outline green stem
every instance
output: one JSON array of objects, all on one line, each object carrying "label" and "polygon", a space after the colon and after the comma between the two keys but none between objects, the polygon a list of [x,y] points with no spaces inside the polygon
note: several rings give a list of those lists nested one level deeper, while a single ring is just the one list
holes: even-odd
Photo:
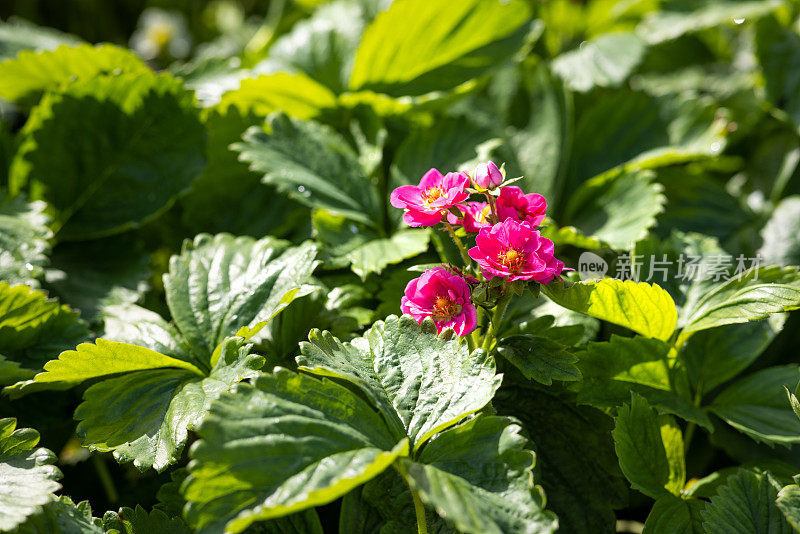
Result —
[{"label": "green stem", "polygon": [[495,308],[495,310],[491,320],[490,328],[485,337],[481,348],[485,351],[489,351],[497,336],[499,325],[513,294],[507,287],[506,292],[500,299]]},{"label": "green stem", "polygon": [[451,238],[456,245],[458,249],[465,267],[469,266],[471,261],[466,248],[460,238],[456,235],[454,230],[451,224],[447,221],[443,221],[444,224]]},{"label": "green stem", "polygon": [[417,492],[413,489],[411,489],[411,494],[414,506],[416,517],[418,534],[427,534],[428,530],[427,529],[426,516],[424,506],[421,501]]},{"label": "green stem", "polygon": [[[688,422],[684,436],[684,453],[687,454],[691,443],[696,426],[695,422]],[[701,378],[698,382],[693,404],[697,409],[700,406],[702,398],[702,394],[703,384]]]},{"label": "green stem", "polygon": [[103,458],[97,454],[92,454],[92,461],[110,504],[115,504],[118,500],[119,496],[114,484],[113,480]]}]

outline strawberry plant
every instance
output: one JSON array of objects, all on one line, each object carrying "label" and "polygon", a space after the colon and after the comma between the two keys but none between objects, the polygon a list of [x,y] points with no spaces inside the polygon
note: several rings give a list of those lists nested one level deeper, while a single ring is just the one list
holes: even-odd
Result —
[{"label": "strawberry plant", "polygon": [[118,13],[99,0],[74,3],[81,16],[54,22],[41,2],[0,8],[0,283],[0,532],[41,533],[551,533],[771,533],[800,531],[800,134],[800,4],[795,1],[440,0],[220,1],[171,12],[156,1],[133,22],[124,13],[141,7],[123,0]]}]

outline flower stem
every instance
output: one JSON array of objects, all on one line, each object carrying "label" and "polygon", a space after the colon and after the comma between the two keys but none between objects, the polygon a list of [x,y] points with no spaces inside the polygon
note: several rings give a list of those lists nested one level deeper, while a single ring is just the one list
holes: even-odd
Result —
[{"label": "flower stem", "polygon": [[495,200],[493,196],[487,192],[484,194],[487,199],[491,211],[492,217],[492,224],[499,222],[499,217],[497,213]]},{"label": "flower stem", "polygon": [[482,348],[483,350],[488,352],[491,348],[493,343],[496,339],[500,323],[513,294],[510,290],[506,289],[506,291],[497,304],[495,308],[494,313],[491,319],[490,327],[483,341]]},{"label": "flower stem", "polygon": [[119,496],[108,468],[105,463],[104,458],[97,454],[92,454],[91,458],[102,486],[103,486],[107,498],[110,504],[115,504],[118,500]]},{"label": "flower stem", "polygon": [[411,494],[414,506],[416,517],[418,534],[427,534],[428,531],[427,528],[426,518],[424,506],[421,501],[417,492],[413,489],[411,489]]},{"label": "flower stem", "polygon": [[451,224],[447,221],[443,221],[444,224],[449,234],[453,241],[456,245],[458,249],[465,266],[469,266],[470,262],[470,258],[467,252],[466,248],[460,238],[456,235],[454,230]]},{"label": "flower stem", "polygon": [[[693,437],[694,432],[696,428],[696,424],[690,421],[687,425],[684,436],[684,454],[688,453],[689,448]],[[698,382],[693,404],[694,406],[698,408],[700,407],[702,400],[703,382],[702,384],[702,379]]]}]

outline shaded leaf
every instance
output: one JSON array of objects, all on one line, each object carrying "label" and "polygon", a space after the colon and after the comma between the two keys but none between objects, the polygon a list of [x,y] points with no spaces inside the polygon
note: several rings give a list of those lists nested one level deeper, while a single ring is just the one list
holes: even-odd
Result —
[{"label": "shaded leaf", "polygon": [[798,236],[800,232],[800,196],[791,196],[782,200],[774,210],[769,220],[761,231],[761,235],[763,239],[763,244],[758,252],[764,259],[764,263],[779,265],[800,265],[800,240]]},{"label": "shaded leaf", "polygon": [[53,299],[48,299],[47,294],[38,290],[33,290],[27,286],[11,286],[4,282],[0,282],[0,353],[28,369],[40,370],[47,361],[57,357],[59,353],[72,347],[89,336],[86,324],[80,320],[75,312]]},{"label": "shaded leaf", "polygon": [[718,395],[710,406],[710,410],[737,429],[757,441],[771,444],[778,443],[786,445],[800,442],[800,422],[787,402],[783,386],[797,384],[800,374],[796,365],[766,368],[738,380],[729,386]]},{"label": "shaded leaf", "polygon": [[742,323],[766,318],[771,314],[800,308],[800,275],[796,267],[769,266],[752,268],[714,287],[695,303],[688,314],[682,332],[689,333],[728,324]]},{"label": "shaded leaf", "polygon": [[64,496],[45,505],[42,512],[29,518],[15,533],[20,534],[102,534],[106,531],[101,527],[99,519],[92,517],[92,512],[89,501],[82,501],[76,505],[69,497]]},{"label": "shaded leaf", "polygon": [[95,77],[72,83],[61,92],[47,94],[33,111],[23,130],[19,149],[12,164],[10,186],[13,193],[28,191],[32,199],[47,201],[54,231],[62,241],[105,236],[135,227],[166,210],[177,195],[186,190],[205,165],[203,153],[205,131],[197,116],[192,95],[181,87],[180,82],[167,75],[140,74]]},{"label": "shaded leaf", "polygon": [[[401,469],[409,483],[419,494],[423,502],[435,509],[437,513],[460,532],[475,534],[502,534],[507,532],[534,533],[555,532],[558,523],[553,513],[544,510],[544,497],[541,489],[532,485],[533,453],[524,449],[526,440],[519,435],[521,428],[503,417],[479,416],[469,421],[447,430],[433,438],[426,446],[417,462],[406,460],[401,462]],[[465,450],[464,443],[472,445]]]},{"label": "shaded leaf", "polygon": [[631,404],[621,407],[616,418],[616,427],[612,433],[621,469],[630,482],[632,487],[651,497],[657,499],[670,493],[678,495],[684,484],[683,445],[680,431],[670,416],[658,416],[644,398],[634,394],[631,398]]},{"label": "shaded leaf", "polygon": [[526,378],[535,380],[546,385],[551,385],[553,380],[570,381],[578,381],[582,378],[580,370],[575,364],[579,359],[559,343],[545,337],[529,335],[519,335],[505,338],[501,340],[498,350],[501,356],[507,360],[520,370]]},{"label": "shaded leaf", "polygon": [[628,401],[632,391],[642,396],[661,413],[670,413],[703,426],[710,431],[712,427],[711,421],[702,410],[694,406],[677,393],[671,379],[673,373],[670,357],[670,346],[657,340],[638,337],[629,338],[612,335],[609,342],[590,342],[584,351],[577,354],[580,369],[584,378],[578,397],[579,402],[605,407],[619,406]]},{"label": "shaded leaf", "polygon": [[656,216],[663,211],[666,198],[662,193],[664,188],[653,180],[654,174],[646,172],[628,172],[612,177],[605,176],[589,180],[581,185],[571,198],[566,208],[565,221],[577,226],[584,234],[607,244],[614,248],[626,250],[632,248],[635,242],[647,236],[648,230],[656,224]]},{"label": "shaded leaf", "polygon": [[686,364],[689,376],[695,388],[706,392],[736,376],[744,370],[759,357],[783,328],[786,317],[782,314],[775,314],[766,320],[723,326],[699,332],[690,337],[681,349],[680,357]]},{"label": "shaded leaf", "polygon": [[703,510],[705,503],[697,499],[685,499],[671,495],[665,495],[657,499],[646,520],[642,534],[703,534],[701,511]]},{"label": "shaded leaf", "polygon": [[791,533],[792,529],[775,504],[778,493],[781,488],[777,481],[767,472],[758,473],[742,468],[737,474],[728,478],[726,484],[719,488],[717,495],[713,496],[702,512],[704,531],[710,534],[776,534]]},{"label": "shaded leaf", "polygon": [[[513,415],[521,420],[531,437],[536,455],[537,481],[546,491],[548,508],[557,514],[561,530],[578,534],[616,533],[616,520],[613,509],[625,507],[628,500],[628,485],[620,471],[611,434],[613,420],[598,409],[586,406],[577,406],[572,398],[554,395],[551,390],[545,391],[528,386],[511,389],[506,383],[494,399],[493,404],[501,414]],[[548,429],[544,433],[535,429]],[[593,491],[585,491],[589,486]]]}]

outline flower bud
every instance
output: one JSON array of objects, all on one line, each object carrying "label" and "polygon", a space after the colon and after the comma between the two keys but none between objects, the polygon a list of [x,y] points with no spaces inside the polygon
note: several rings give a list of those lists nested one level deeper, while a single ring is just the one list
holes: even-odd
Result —
[{"label": "flower bud", "polygon": [[475,185],[479,188],[490,190],[494,189],[502,183],[504,178],[502,173],[492,161],[489,161],[485,163],[479,163],[476,167],[474,177]]}]

